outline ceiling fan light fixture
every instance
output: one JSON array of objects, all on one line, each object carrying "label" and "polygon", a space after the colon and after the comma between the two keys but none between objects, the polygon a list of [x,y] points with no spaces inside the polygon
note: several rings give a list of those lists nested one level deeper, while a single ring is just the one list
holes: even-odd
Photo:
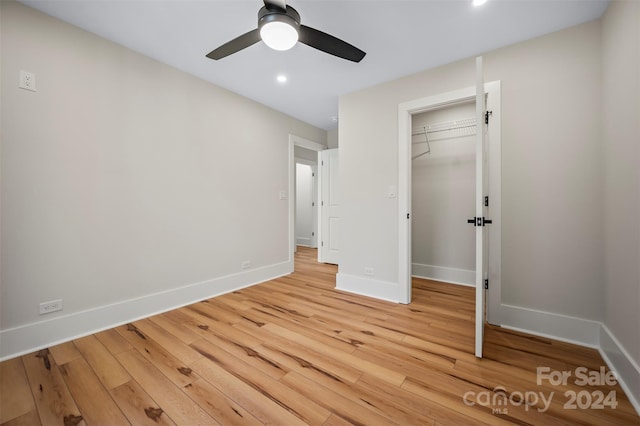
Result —
[{"label": "ceiling fan light fixture", "polygon": [[272,21],[264,24],[260,29],[260,35],[265,44],[274,50],[283,51],[291,49],[298,41],[298,33],[294,27],[287,23],[277,20]]}]

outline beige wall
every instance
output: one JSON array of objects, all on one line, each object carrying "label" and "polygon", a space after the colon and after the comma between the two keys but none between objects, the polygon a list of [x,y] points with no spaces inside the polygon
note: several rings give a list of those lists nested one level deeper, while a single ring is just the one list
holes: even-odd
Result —
[{"label": "beige wall", "polygon": [[[475,227],[466,225],[467,219],[475,216],[475,129],[460,129],[450,131],[430,134],[430,153],[416,158],[411,162],[412,170],[412,275],[439,279],[473,285],[475,274]],[[426,127],[461,119],[475,118],[475,103],[466,103],[412,116],[412,129],[416,131]],[[427,151],[427,143],[413,145],[412,157]],[[412,137],[412,143],[426,141],[426,135],[420,134]],[[459,274],[464,274],[467,280],[460,279]],[[440,271],[442,275],[435,275],[436,271]]]},{"label": "beige wall", "polygon": [[[2,240],[1,330],[58,317],[59,313],[39,317],[38,303],[54,299],[64,298],[64,315],[158,294],[221,277],[231,276],[242,285],[241,262],[249,259],[253,270],[288,261],[288,200],[279,200],[279,191],[288,189],[288,133],[325,144],[326,132],[227,91],[14,2],[2,2],[2,94]],[[34,93],[16,87],[20,69],[36,73],[38,91]],[[145,312],[131,312],[130,318]]]},{"label": "beige wall", "polygon": [[[603,121],[601,155],[604,163],[605,273],[605,324],[635,361],[640,366],[640,2],[614,1],[607,10],[602,22],[603,52],[603,103],[602,107]],[[640,396],[640,370],[632,392]]]},{"label": "beige wall", "polygon": [[339,143],[338,138],[338,128],[327,131],[327,145],[329,149],[334,148],[338,148]]},{"label": "beige wall", "polygon": [[[591,22],[559,32],[487,53],[484,57],[486,81],[502,80],[502,302],[516,306],[594,320],[603,320],[603,224],[600,134],[601,92],[600,22]],[[343,200],[343,231],[340,274],[364,278],[363,267],[376,265],[376,279],[392,284],[398,281],[398,223],[397,200],[386,197],[386,188],[398,182],[398,104],[408,101],[472,86],[475,81],[474,59],[461,61],[340,97],[340,166]]]}]

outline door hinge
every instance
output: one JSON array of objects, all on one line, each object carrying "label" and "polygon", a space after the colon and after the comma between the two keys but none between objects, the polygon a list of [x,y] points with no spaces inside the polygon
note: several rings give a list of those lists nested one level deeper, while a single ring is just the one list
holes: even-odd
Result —
[{"label": "door hinge", "polygon": [[324,162],[322,159],[321,164],[321,166],[324,166]]},{"label": "door hinge", "polygon": [[312,232],[312,236],[315,236],[315,232]]},{"label": "door hinge", "polygon": [[316,206],[315,205],[315,202],[312,202],[312,207]]},{"label": "door hinge", "polygon": [[321,244],[322,248],[324,246],[324,242],[322,240]]},{"label": "door hinge", "polygon": [[489,288],[489,281],[490,280],[486,279],[484,281],[484,288],[487,289]]},{"label": "door hinge", "polygon": [[489,206],[489,196],[485,196],[484,199],[484,206],[487,207]]},{"label": "door hinge", "polygon": [[321,206],[324,206],[324,202],[322,200],[321,202]]},{"label": "door hinge", "polygon": [[485,113],[485,124],[489,124],[489,116],[492,116],[492,111],[487,110]]}]

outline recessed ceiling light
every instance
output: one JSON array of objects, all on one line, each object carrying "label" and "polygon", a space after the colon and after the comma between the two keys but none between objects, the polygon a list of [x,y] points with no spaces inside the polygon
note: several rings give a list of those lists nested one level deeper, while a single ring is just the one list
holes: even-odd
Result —
[{"label": "recessed ceiling light", "polygon": [[473,6],[477,7],[482,5],[486,3],[488,1],[486,0],[473,0]]},{"label": "recessed ceiling light", "polygon": [[281,74],[277,76],[277,81],[280,83],[286,83],[287,81],[287,76],[282,74]]}]

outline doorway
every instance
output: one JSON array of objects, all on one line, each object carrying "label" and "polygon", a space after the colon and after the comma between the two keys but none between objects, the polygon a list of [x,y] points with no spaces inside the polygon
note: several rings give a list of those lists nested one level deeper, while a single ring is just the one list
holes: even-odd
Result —
[{"label": "doorway", "polygon": [[317,234],[318,230],[317,217],[317,162],[300,158],[306,151],[314,156],[318,155],[314,152],[300,147],[296,147],[295,168],[296,166],[295,181],[295,252],[299,246],[303,246],[311,248],[317,248]]},{"label": "doorway", "polygon": [[412,123],[412,223],[411,248],[412,276],[438,281],[469,286],[475,286],[475,235],[473,227],[466,226],[467,218],[473,216],[475,209],[475,102],[464,102],[439,109],[416,114],[411,117]]},{"label": "doorway", "polygon": [[[476,356],[481,357],[484,325],[485,321],[495,324],[500,323],[499,316],[501,304],[501,229],[501,139],[500,124],[501,120],[500,81],[484,83],[482,72],[482,57],[476,59],[476,86],[399,104],[398,114],[399,144],[398,183],[399,211],[398,220],[399,228],[398,253],[399,277],[398,300],[402,303],[411,303],[412,275],[412,243],[411,239],[412,221],[412,125],[413,117],[421,113],[440,110],[454,105],[475,102],[476,143],[475,158],[476,165],[475,184],[475,216],[467,220],[476,230],[474,285],[476,289]],[[484,225],[492,223],[491,231]],[[459,226],[465,226],[464,222]]]},{"label": "doorway", "polygon": [[[288,167],[289,171],[288,176],[288,194],[291,194],[288,198],[289,248],[289,256],[290,272],[294,272],[295,253],[297,245],[296,240],[296,167],[297,162],[317,167],[318,156],[320,152],[326,149],[324,145],[295,135],[289,134]],[[319,237],[320,229],[314,237]],[[317,194],[315,202],[317,208]],[[315,219],[317,227],[317,215]]]}]

